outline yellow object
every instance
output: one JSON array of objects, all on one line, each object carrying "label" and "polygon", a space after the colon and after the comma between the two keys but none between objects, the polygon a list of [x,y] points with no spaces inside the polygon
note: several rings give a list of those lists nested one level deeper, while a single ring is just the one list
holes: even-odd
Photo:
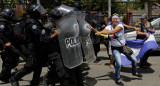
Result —
[{"label": "yellow object", "polygon": [[17,6],[17,9],[19,14],[21,18],[23,17],[23,13],[20,7],[21,6]]},{"label": "yellow object", "polygon": [[23,18],[23,14],[26,14],[26,9],[25,5],[16,5],[16,9],[18,13],[19,14],[21,19]]},{"label": "yellow object", "polygon": [[106,23],[108,20],[108,18],[106,16],[104,20],[105,20]]},{"label": "yellow object", "polygon": [[26,14],[26,8],[23,4],[23,14]]},{"label": "yellow object", "polygon": [[100,34],[100,36],[104,36],[104,37],[108,38],[108,35],[102,34]]}]

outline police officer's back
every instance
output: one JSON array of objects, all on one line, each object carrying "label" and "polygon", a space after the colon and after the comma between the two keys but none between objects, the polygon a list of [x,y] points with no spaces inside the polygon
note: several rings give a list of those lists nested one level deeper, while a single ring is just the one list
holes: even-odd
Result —
[{"label": "police officer's back", "polygon": [[10,78],[11,84],[13,86],[19,86],[19,83],[18,82],[22,77],[31,72],[34,71],[34,74],[31,82],[32,83],[30,84],[35,86],[39,84],[39,80],[41,72],[41,70],[42,66],[40,64],[39,66],[41,59],[41,57],[37,57],[41,55],[37,55],[42,53],[40,52],[39,51],[41,42],[40,44],[40,37],[43,33],[42,34],[43,28],[43,27],[39,21],[38,19],[40,19],[42,15],[46,13],[46,10],[39,4],[33,4],[32,6],[31,4],[27,10],[27,14],[30,16],[25,19],[27,20],[24,20],[26,24],[25,25],[24,31],[25,31],[24,37],[24,41],[25,45],[24,43],[27,52],[26,57],[27,55],[27,60],[25,66],[24,64],[24,68],[21,68],[20,71],[16,72],[14,76]]},{"label": "police officer's back", "polygon": [[11,8],[5,8],[0,14],[0,37],[3,41],[5,43],[9,42],[10,37],[9,36],[11,29],[11,23],[10,22],[12,21],[15,11]]},{"label": "police officer's back", "polygon": [[6,45],[5,52],[1,53],[1,57],[3,62],[3,65],[2,70],[0,76],[0,80],[5,81],[3,82],[8,82],[10,77],[11,77],[11,69],[15,67],[16,66],[17,66],[18,59],[18,55],[15,54],[12,50],[10,46],[11,46],[11,32],[12,30],[11,23],[13,20],[13,19],[15,12],[12,8],[5,8],[0,14],[0,39],[2,43],[1,42],[1,46],[0,44],[2,50]]}]

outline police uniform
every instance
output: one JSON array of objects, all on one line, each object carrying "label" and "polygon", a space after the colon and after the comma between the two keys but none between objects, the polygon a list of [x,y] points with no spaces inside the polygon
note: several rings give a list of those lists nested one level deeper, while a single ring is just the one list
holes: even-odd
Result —
[{"label": "police uniform", "polygon": [[[15,68],[17,65],[19,58],[19,56],[12,51],[11,47],[5,47],[5,52],[1,53],[1,57],[3,62],[2,64],[2,68],[0,76],[0,80],[5,81],[3,82],[8,82],[10,77],[11,77],[11,69]],[[9,20],[7,20],[2,16],[0,16],[0,39],[3,43],[1,44],[1,48],[3,51],[4,46],[7,42],[11,42],[11,35],[10,37],[11,33],[10,35],[11,29],[11,23],[10,25]]]},{"label": "police uniform", "polygon": [[41,54],[41,46],[40,37],[44,31],[43,29],[45,28],[43,26],[38,19],[40,19],[41,15],[45,14],[47,11],[39,4],[33,4],[28,7],[27,12],[28,16],[25,17],[27,17],[25,21],[24,34],[24,47],[26,52],[24,52],[25,55],[27,59],[26,60],[26,65],[25,63],[24,68],[21,68],[20,71],[16,72],[14,76],[12,77],[11,77],[10,81],[12,86],[19,86],[19,85],[18,81],[24,76],[29,73],[33,71],[34,72],[32,80],[30,85],[34,85],[35,86],[39,84],[39,80],[41,72],[42,66],[41,62],[43,62],[42,59],[43,57],[40,55],[38,54]]},{"label": "police uniform", "polygon": [[[94,51],[94,52],[97,58],[97,54],[100,50],[100,36],[96,36],[94,32],[92,30],[91,34],[91,38],[93,43]],[[93,26],[96,30],[100,31],[100,28],[96,27],[93,25]]]},{"label": "police uniform", "polygon": [[46,42],[47,46],[46,45],[47,49],[47,53],[48,57],[49,58],[47,63],[48,67],[49,70],[45,76],[45,82],[44,86],[48,86],[50,84],[56,85],[54,84],[58,81],[56,80],[59,80],[61,85],[64,86],[69,86],[69,75],[66,71],[66,68],[63,63],[61,54],[60,49],[58,38],[58,36],[56,36],[53,38],[49,38],[53,33],[54,35],[54,31],[56,27],[55,27],[52,22],[53,21],[49,22],[53,24],[49,25],[49,27],[47,27],[46,34],[44,34],[43,40]]},{"label": "police uniform", "polygon": [[[41,65],[42,60],[41,58],[43,57],[39,57],[41,52],[39,52],[40,47],[41,49],[40,42],[40,36],[42,32],[43,27],[39,21],[38,19],[27,18],[25,22],[26,22],[25,29],[24,44],[22,48],[24,49],[21,49],[22,51],[26,57],[26,65],[25,63],[24,68],[20,69],[20,71],[16,72],[14,76],[11,78],[11,82],[18,81],[25,75],[33,71],[34,71],[33,78],[31,82],[31,85],[38,84],[39,82],[39,78],[41,73],[42,65]],[[19,85],[14,85],[17,86]]]},{"label": "police uniform", "polygon": [[[80,65],[72,69],[70,69],[70,78],[71,78],[71,82],[73,86],[89,86],[85,84],[83,81],[83,76],[82,76],[82,65]],[[73,7],[77,8],[78,11],[82,11],[83,10],[83,6],[82,3],[80,1],[76,1],[74,2]],[[83,53],[83,57],[84,57],[84,53]],[[82,48],[82,46],[81,47]],[[82,51],[83,52],[83,51]]]},{"label": "police uniform", "polygon": [[[101,37],[100,36],[96,36],[94,32],[92,30],[91,34],[91,38],[93,42],[94,49],[96,57],[97,57],[97,55],[100,50],[100,45]],[[100,31],[104,29],[105,28],[101,28],[103,27],[97,25],[93,23],[92,25],[96,30]],[[103,22],[99,25],[106,25],[105,22]]]}]

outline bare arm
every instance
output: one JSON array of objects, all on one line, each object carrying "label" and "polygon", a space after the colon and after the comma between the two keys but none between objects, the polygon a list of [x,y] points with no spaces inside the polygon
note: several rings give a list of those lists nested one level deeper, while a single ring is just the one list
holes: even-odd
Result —
[{"label": "bare arm", "polygon": [[96,33],[96,35],[104,34],[111,35],[109,34],[114,34],[122,30],[122,27],[119,26],[114,29],[110,31],[108,31],[105,29],[101,31]]},{"label": "bare arm", "polygon": [[137,30],[136,27],[131,26],[124,24],[124,28],[125,27],[129,29],[133,29]]},{"label": "bare arm", "polygon": [[[149,32],[154,33],[155,33],[155,29],[153,28],[149,30]],[[146,27],[150,27],[150,23],[147,23],[148,24],[144,26]]]},{"label": "bare arm", "polygon": [[107,34],[107,30],[105,29],[101,30],[103,31],[98,31],[94,34],[98,35],[103,34]]},{"label": "bare arm", "polygon": [[136,28],[139,30],[136,30],[137,35],[146,35],[147,37],[148,38],[149,38],[149,34],[144,32],[141,32],[140,29],[142,28]]},{"label": "bare arm", "polygon": [[53,38],[58,35],[58,30],[54,30],[54,34],[51,35],[50,38]]},{"label": "bare arm", "polygon": [[89,24],[90,27],[92,31],[96,33],[97,32],[99,31],[94,28]]},{"label": "bare arm", "polygon": [[155,29],[153,27],[150,31],[151,33],[155,33]]}]

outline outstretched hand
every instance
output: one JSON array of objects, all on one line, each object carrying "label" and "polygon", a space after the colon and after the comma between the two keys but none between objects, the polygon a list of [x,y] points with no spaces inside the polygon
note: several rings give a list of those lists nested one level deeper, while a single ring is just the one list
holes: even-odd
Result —
[{"label": "outstretched hand", "polygon": [[59,32],[58,30],[54,30],[54,34],[55,32],[58,36]]},{"label": "outstretched hand", "polygon": [[96,35],[100,35],[102,33],[99,31],[94,34]]},{"label": "outstretched hand", "polygon": [[89,24],[88,24],[90,28],[93,27]]},{"label": "outstretched hand", "polygon": [[12,45],[10,44],[12,43],[8,42],[4,45],[8,47]]},{"label": "outstretched hand", "polygon": [[54,30],[54,34],[51,35],[50,38],[53,38],[59,34],[59,31],[58,30]]},{"label": "outstretched hand", "polygon": [[140,28],[135,27],[133,28],[137,31],[140,31]]}]

